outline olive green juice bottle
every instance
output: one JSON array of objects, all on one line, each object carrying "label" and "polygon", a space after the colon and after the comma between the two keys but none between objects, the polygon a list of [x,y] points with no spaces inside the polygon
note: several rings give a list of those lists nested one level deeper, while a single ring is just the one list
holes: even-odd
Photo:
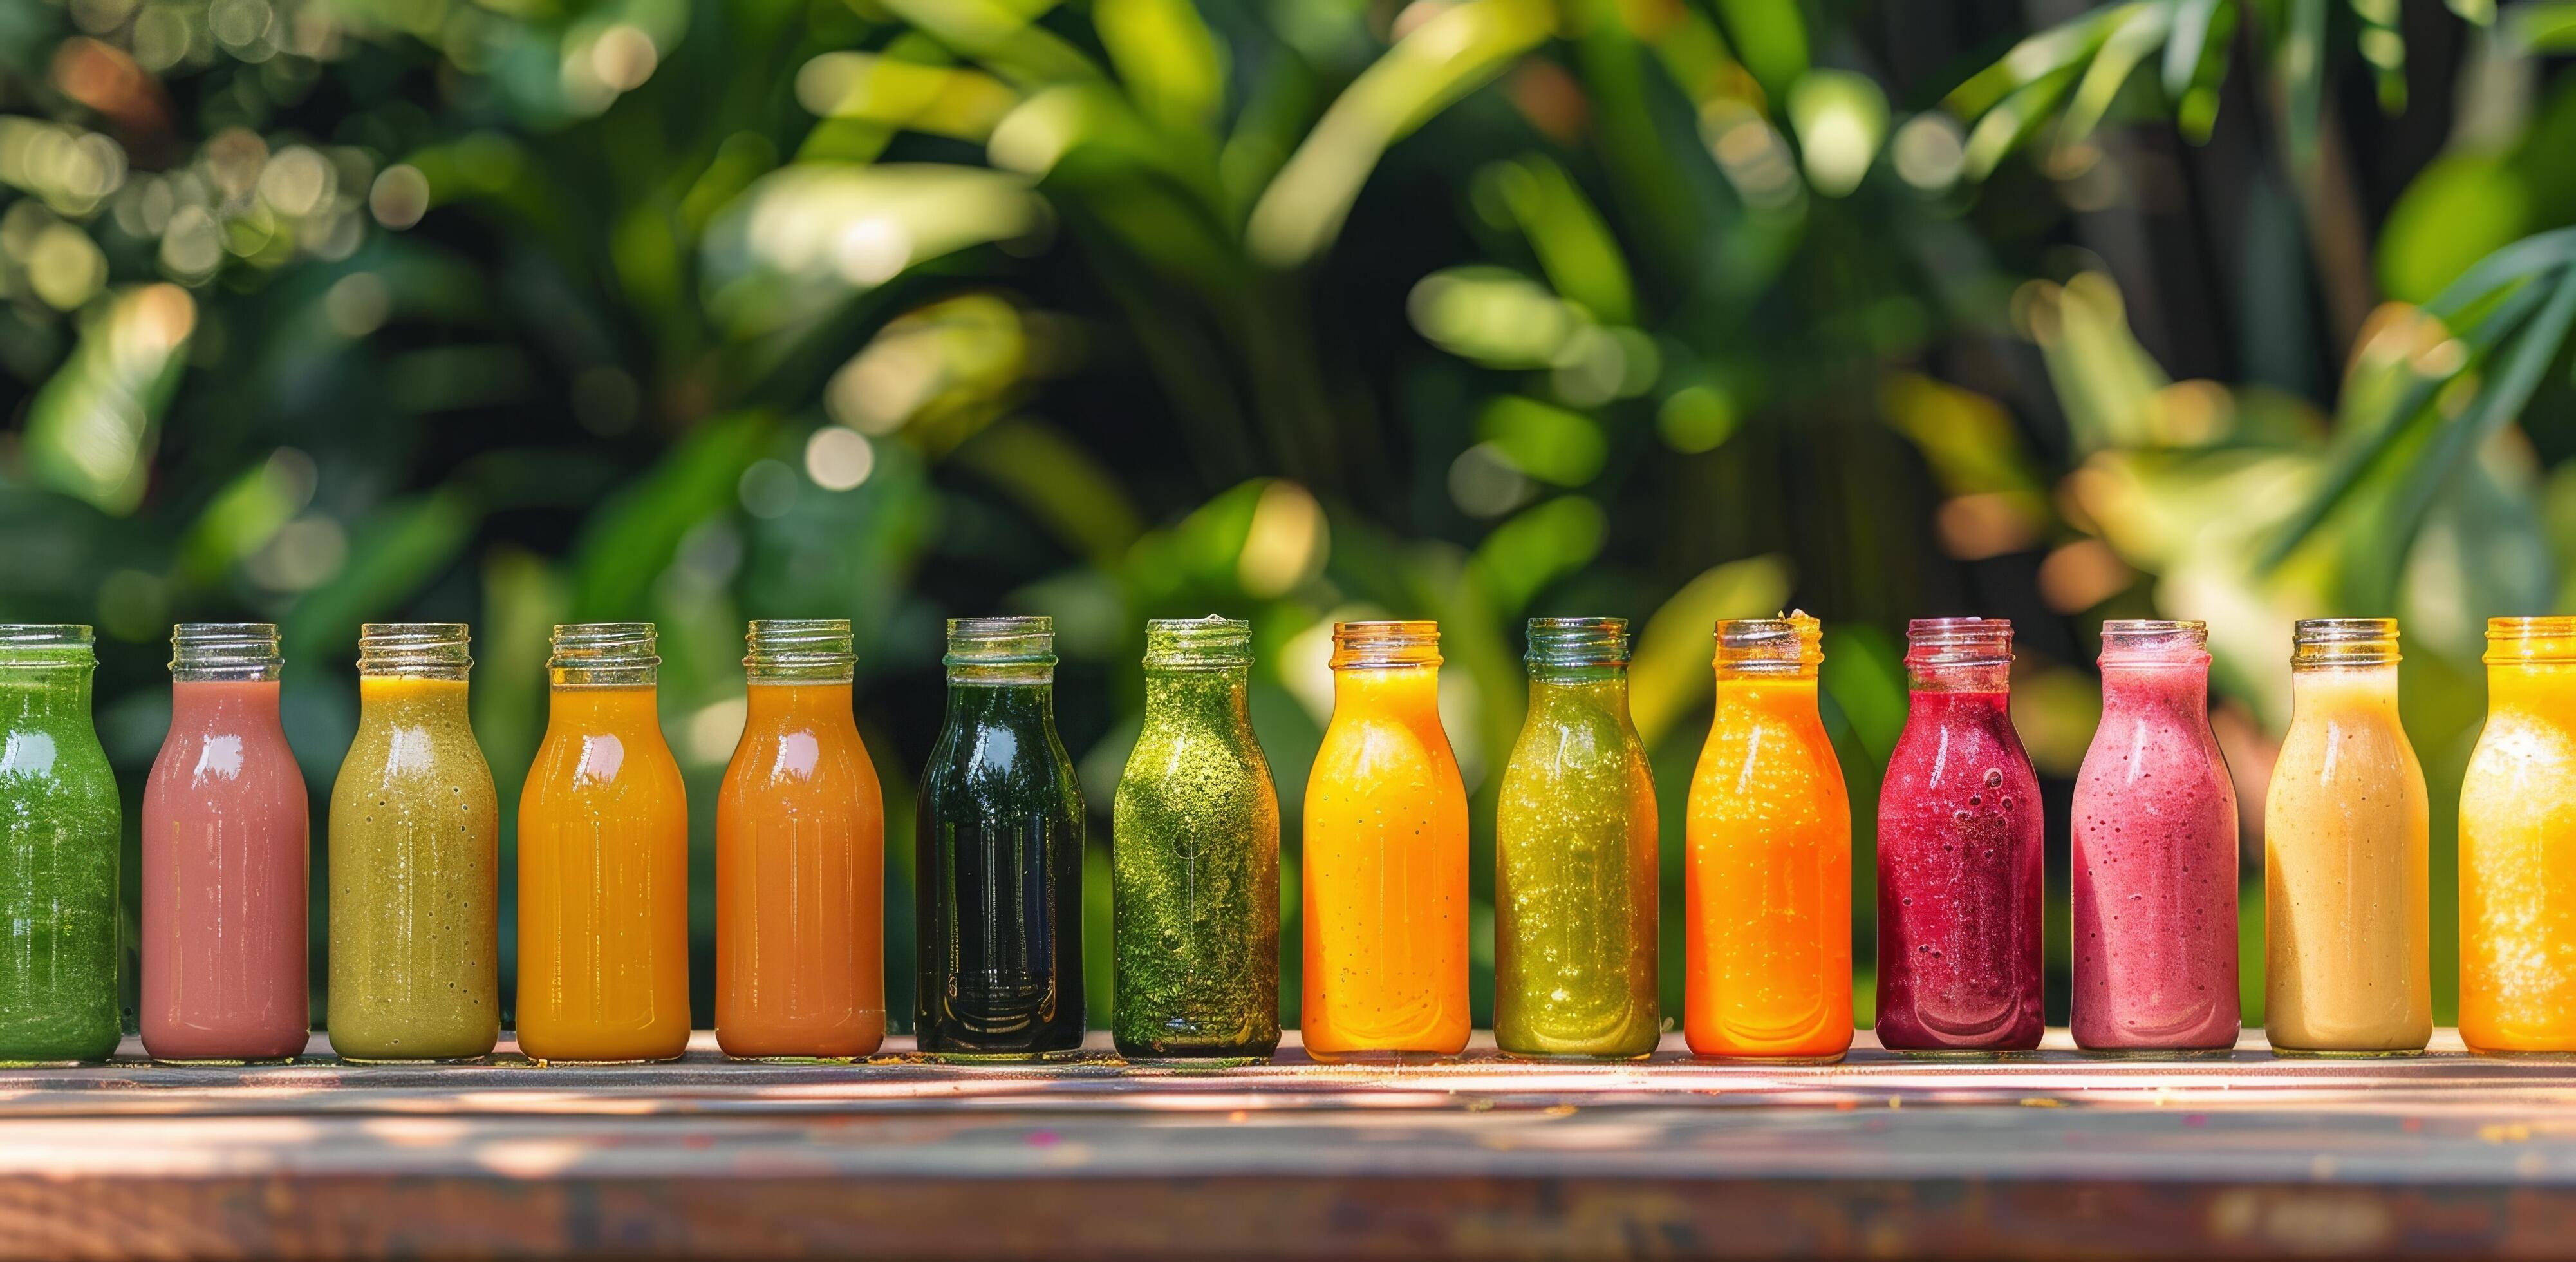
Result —
[{"label": "olive green juice bottle", "polygon": [[105,1059],[113,1053],[121,1036],[118,975],[121,803],[110,767],[92,721],[92,628],[73,625],[0,625],[0,1064],[58,1063]]},{"label": "olive green juice bottle", "polygon": [[1212,618],[1149,621],[1145,659],[1146,703],[1141,731],[1117,789],[1113,809],[1115,1044],[1129,1057],[1263,1058],[1278,1044],[1279,808],[1270,771],[1250,723],[1248,696],[1251,655],[1249,622]]},{"label": "olive green juice bottle", "polygon": [[488,1055],[498,1041],[497,804],[491,773],[468,722],[468,630],[463,624],[367,624],[359,644],[360,726],[334,785],[329,816],[329,1037],[336,1052],[353,1061],[465,1060]]},{"label": "olive green juice bottle", "polygon": [[1659,1043],[1657,809],[1648,762],[1628,709],[1626,621],[1613,618],[1532,619],[1528,624],[1529,709],[1505,771],[1497,807],[1495,1035],[1499,1049],[1515,1056],[1628,1059],[1649,1055]]}]

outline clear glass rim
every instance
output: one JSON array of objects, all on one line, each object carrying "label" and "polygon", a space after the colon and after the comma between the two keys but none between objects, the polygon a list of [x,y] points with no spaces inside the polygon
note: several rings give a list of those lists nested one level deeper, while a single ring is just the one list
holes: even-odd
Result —
[{"label": "clear glass rim", "polygon": [[399,677],[465,681],[474,662],[469,653],[470,631],[467,623],[365,623],[360,627],[358,669],[361,676]]},{"label": "clear glass rim", "polygon": [[2009,619],[1974,617],[1915,619],[1908,623],[1906,665],[1910,668],[1992,667],[2007,666],[2014,660],[2012,650],[2013,625]]},{"label": "clear glass rim", "polygon": [[1725,619],[1716,621],[1713,634],[1715,645],[1714,665],[1723,673],[1788,675],[1811,674],[1819,668],[1823,658],[1820,620],[1798,609],[1776,617]]},{"label": "clear glass rim", "polygon": [[1247,668],[1253,663],[1250,621],[1213,614],[1197,619],[1159,619],[1147,621],[1143,665],[1150,670],[1221,670]]},{"label": "clear glass rim", "polygon": [[1409,620],[1360,620],[1335,622],[1333,629],[1334,646],[1329,665],[1333,669],[1441,666],[1439,623],[1433,620]]},{"label": "clear glass rim", "polygon": [[19,668],[90,668],[96,664],[94,629],[86,624],[0,624],[0,663]]},{"label": "clear glass rim", "polygon": [[2293,669],[2388,665],[2401,661],[2398,620],[2386,617],[2301,619],[2293,624]]},{"label": "clear glass rim", "polygon": [[1629,621],[1618,617],[1552,617],[1527,619],[1525,663],[1533,668],[1625,668],[1630,662]]},{"label": "clear glass rim", "polygon": [[854,633],[850,619],[757,619],[748,621],[745,636],[747,653],[741,662],[752,682],[850,682],[855,672]]},{"label": "clear glass rim", "polygon": [[2170,619],[2113,619],[2102,622],[2098,664],[2102,669],[2166,666],[2207,663],[2210,656],[2206,648],[2208,629],[2206,621]]},{"label": "clear glass rim", "polygon": [[2532,664],[2576,662],[2576,616],[2559,615],[2493,617],[2488,620],[2485,629],[2486,649],[2482,659],[2487,664]]},{"label": "clear glass rim", "polygon": [[173,654],[167,666],[178,681],[276,681],[283,671],[279,626],[273,623],[175,623],[170,638]]}]

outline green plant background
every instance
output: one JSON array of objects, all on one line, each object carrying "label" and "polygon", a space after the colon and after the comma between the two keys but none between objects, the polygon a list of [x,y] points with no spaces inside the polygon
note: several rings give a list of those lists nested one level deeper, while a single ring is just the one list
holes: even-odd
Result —
[{"label": "green plant background", "polygon": [[[546,631],[556,621],[650,618],[662,626],[664,719],[693,789],[698,1015],[707,1017],[713,786],[740,726],[743,619],[846,615],[858,627],[860,720],[889,793],[889,983],[909,1010],[912,779],[935,733],[943,617],[1044,611],[1061,627],[1060,717],[1093,810],[1086,909],[1095,1025],[1107,1017],[1106,805],[1137,722],[1142,619],[1224,612],[1256,622],[1256,716],[1296,838],[1296,805],[1330,700],[1323,656],[1333,618],[1427,615],[1444,625],[1444,708],[1475,801],[1478,898],[1488,895],[1494,781],[1523,711],[1519,624],[1529,615],[1620,614],[1639,628],[1634,699],[1663,800],[1668,965],[1677,955],[1681,797],[1708,715],[1710,621],[1798,605],[1828,620],[1827,713],[1854,792],[1861,1008],[1867,1014],[1871,795],[1904,711],[1898,651],[1907,617],[1978,612],[2017,620],[2016,716],[2049,785],[2055,966],[2062,984],[2065,793],[2099,708],[2089,664],[2101,618],[2164,614],[2212,621],[2221,732],[2251,808],[2286,713],[2287,623],[2298,615],[2395,613],[2406,621],[2406,715],[2434,788],[2436,993],[2452,1009],[2455,787],[2481,715],[2480,619],[2564,608],[2576,527],[2568,326],[2576,308],[2576,5],[2228,0],[1830,2],[1589,0],[20,0],[0,26],[0,617],[100,627],[99,724],[132,801],[166,724],[168,623],[257,617],[285,627],[287,724],[318,804],[352,732],[357,623],[454,618],[476,625],[475,720],[509,806],[543,727]],[[1283,1004],[1295,1019],[1296,887],[1289,863]],[[1486,1018],[1491,916],[1479,903],[1477,1005]],[[2246,954],[2260,957],[2259,878],[2248,885]]]}]

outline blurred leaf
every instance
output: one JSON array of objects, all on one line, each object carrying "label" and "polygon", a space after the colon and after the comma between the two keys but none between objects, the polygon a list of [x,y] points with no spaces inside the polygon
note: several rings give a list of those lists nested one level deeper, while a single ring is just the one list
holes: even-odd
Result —
[{"label": "blurred leaf", "polygon": [[777,422],[763,413],[742,413],[702,421],[670,449],[643,478],[616,493],[596,510],[573,547],[571,608],[574,621],[636,619],[656,578],[669,566],[684,535],[704,520],[734,511],[744,472],[770,448]]},{"label": "blurred leaf", "polygon": [[2171,29],[2172,9],[2163,5],[2134,8],[2110,29],[2087,67],[2060,120],[2054,143],[2062,147],[2080,143],[2091,135],[2137,67],[2165,43]]},{"label": "blurred leaf", "polygon": [[1113,569],[1143,531],[1143,523],[1113,473],[1050,427],[1025,418],[1011,418],[985,428],[955,451],[951,458],[1011,494],[1021,507],[1081,556],[1102,569]]},{"label": "blurred leaf", "polygon": [[2364,61],[2373,68],[2379,103],[2384,113],[2394,116],[2404,110],[2407,98],[2405,64],[2406,45],[2402,31],[2400,0],[2349,0],[2350,7],[2361,27],[2357,41]]},{"label": "blurred leaf", "polygon": [[1511,210],[1556,292],[1606,323],[1629,324],[1635,322],[1634,297],[1626,262],[1607,224],[1561,167],[1543,155],[1532,154],[1489,169],[1502,202]]},{"label": "blurred leaf", "polygon": [[2391,298],[2420,303],[2433,297],[2477,260],[2509,244],[2529,230],[2531,198],[2515,164],[2506,155],[2455,151],[2438,157],[2412,180],[2389,211],[2380,231],[2376,252],[2379,281]]},{"label": "blurred leaf", "polygon": [[1631,665],[1631,714],[1645,744],[1652,747],[1673,722],[1698,705],[1713,687],[1714,632],[1718,619],[1767,616],[1781,613],[1791,590],[1792,568],[1787,556],[1772,554],[1731,562],[1707,570],[1683,586],[1658,608],[1639,633]]},{"label": "blurred leaf", "polygon": [[2288,100],[2285,115],[2289,159],[2292,170],[2304,178],[2314,167],[2323,86],[2326,0],[2285,0],[2287,7],[2286,29],[2275,50],[2276,68]]},{"label": "blurred leaf", "polygon": [[821,117],[864,122],[981,142],[1021,98],[1019,94],[991,76],[972,70],[928,65],[908,59],[862,52],[833,52],[816,57],[799,70],[796,81],[797,99],[808,111]]},{"label": "blurred leaf", "polygon": [[1503,396],[1488,403],[1478,419],[1479,440],[1493,445],[1521,471],[1548,483],[1569,487],[1587,483],[1600,473],[1607,454],[1607,443],[1597,422],[1585,415],[1522,396]]},{"label": "blurred leaf", "polygon": [[196,324],[196,306],[186,291],[173,284],[153,284],[122,291],[86,321],[76,350],[29,403],[24,449],[27,467],[37,483],[82,499],[110,514],[130,514],[140,505],[148,482],[148,462],[159,418],[185,369],[184,351]]},{"label": "blurred leaf", "polygon": [[[2512,45],[2536,54],[2576,52],[2576,0],[2525,0],[2512,7],[2507,16],[2506,37]],[[2491,4],[2481,5],[2489,15],[2493,13]]]},{"label": "blurred leaf", "polygon": [[1597,503],[1583,496],[1563,496],[1529,507],[1501,524],[1477,547],[1470,566],[1491,598],[1495,613],[1508,617],[1517,614],[1547,584],[1586,565],[1598,555],[1607,535],[1606,515]]},{"label": "blurred leaf", "polygon": [[1225,53],[1190,0],[1095,0],[1092,17],[1103,44],[1126,89],[1144,113],[1168,129],[1184,133],[1197,131],[1212,122],[1225,96]]},{"label": "blurred leaf", "polygon": [[177,569],[198,585],[213,585],[233,565],[262,548],[311,500],[315,489],[315,472],[310,459],[299,452],[276,452],[220,489],[193,523],[177,548]]},{"label": "blurred leaf", "polygon": [[350,525],[347,555],[334,576],[298,599],[280,622],[284,653],[289,661],[312,659],[346,660],[353,651],[361,623],[394,620],[416,594],[457,562],[482,512],[469,495],[450,488],[422,495],[388,502]]},{"label": "blurred leaf", "polygon": [[1784,93],[1809,67],[1809,41],[1800,6],[1769,0],[1717,0],[1717,7],[1732,38],[1733,47],[1745,65],[1770,93]]},{"label": "blurred leaf", "polygon": [[2045,505],[2043,484],[2007,412],[1991,398],[1917,373],[1892,373],[1882,382],[1880,406],[1891,424],[1917,445],[1943,490],[1950,495],[2011,494]]},{"label": "blurred leaf", "polygon": [[1054,7],[1052,0],[1036,3],[1013,3],[1002,0],[878,0],[884,7],[960,54],[977,61],[1024,88],[1052,82],[1100,77],[1100,69],[1074,46],[1034,22],[1039,15]]},{"label": "blurred leaf", "polygon": [[1388,146],[1407,135],[1449,103],[1493,76],[1509,61],[1547,36],[1553,14],[1543,0],[1465,0],[1439,12],[1403,37],[1335,100],[1256,203],[1244,232],[1253,256],[1274,266],[1290,267],[1308,260],[1333,240],[1366,178]]}]

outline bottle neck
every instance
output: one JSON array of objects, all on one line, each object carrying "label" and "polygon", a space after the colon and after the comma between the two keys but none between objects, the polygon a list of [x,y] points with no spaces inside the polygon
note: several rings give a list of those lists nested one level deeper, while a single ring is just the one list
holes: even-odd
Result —
[{"label": "bottle neck", "polygon": [[464,717],[467,712],[469,689],[465,679],[428,677],[413,675],[361,675],[359,682],[361,720],[380,719],[394,720],[412,716]]},{"label": "bottle neck", "polygon": [[2105,710],[2125,707],[2176,706],[2206,710],[2208,697],[2208,662],[2204,659],[2150,664],[2105,665],[2101,671],[2101,685]]},{"label": "bottle neck", "polygon": [[1562,664],[1530,662],[1526,673],[1533,688],[1544,686],[1612,685],[1624,691],[1628,676],[1627,663]]},{"label": "bottle neck", "polygon": [[1338,667],[1334,672],[1336,712],[1347,706],[1355,709],[1386,708],[1420,709],[1426,707],[1437,711],[1439,668],[1433,665]]},{"label": "bottle neck", "polygon": [[2399,677],[2395,662],[2360,665],[2297,665],[2292,672],[2293,707],[2384,709],[2393,713],[2397,704]]},{"label": "bottle neck", "polygon": [[957,668],[952,667],[946,703],[946,720],[951,724],[1042,724],[1051,729],[1053,722],[1053,689],[1051,681],[1039,679],[1022,682],[966,683],[956,680]]},{"label": "bottle neck", "polygon": [[195,715],[218,722],[276,725],[280,720],[280,684],[274,679],[196,679],[181,677],[173,681],[174,725],[181,716]]},{"label": "bottle neck", "polygon": [[2009,692],[2010,672],[2009,663],[1984,663],[1935,665],[1912,663],[1907,666],[1908,687],[1914,693],[1983,693],[2002,694]]},{"label": "bottle neck", "polygon": [[1206,668],[1147,667],[1145,673],[1146,692],[1145,721],[1152,722],[1171,720],[1204,722],[1218,719],[1247,726],[1249,722],[1248,692],[1250,671],[1248,667]]},{"label": "bottle neck", "polygon": [[807,726],[845,724],[855,728],[853,709],[854,684],[847,680],[795,680],[754,678],[747,688],[746,724]]},{"label": "bottle neck", "polygon": [[94,663],[0,664],[0,716],[13,721],[40,722],[76,721],[87,724],[91,716]]},{"label": "bottle neck", "polygon": [[645,726],[658,730],[658,690],[652,683],[572,684],[557,682],[550,690],[549,711],[553,721],[574,720],[630,727]]}]

